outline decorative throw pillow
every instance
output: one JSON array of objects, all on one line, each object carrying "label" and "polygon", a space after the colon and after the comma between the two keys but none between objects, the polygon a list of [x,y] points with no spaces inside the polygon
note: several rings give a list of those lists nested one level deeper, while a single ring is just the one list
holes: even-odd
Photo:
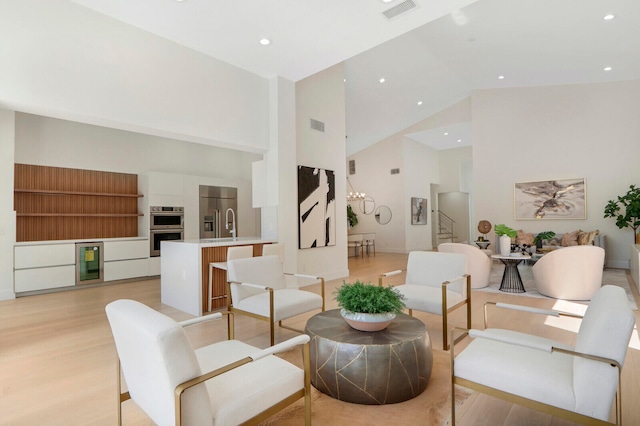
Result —
[{"label": "decorative throw pillow", "polygon": [[533,245],[534,234],[530,233],[526,233],[522,231],[524,230],[519,230],[517,231],[516,244],[522,245],[521,244]]},{"label": "decorative throw pillow", "polygon": [[579,232],[578,235],[578,240],[577,240],[579,245],[593,245],[594,240],[595,236],[599,234],[599,230],[594,230],[596,231],[584,232]]},{"label": "decorative throw pillow", "polygon": [[563,247],[572,246],[578,245],[578,234],[583,231],[579,230],[576,230],[578,231],[569,232],[564,234],[562,238],[562,245]]}]

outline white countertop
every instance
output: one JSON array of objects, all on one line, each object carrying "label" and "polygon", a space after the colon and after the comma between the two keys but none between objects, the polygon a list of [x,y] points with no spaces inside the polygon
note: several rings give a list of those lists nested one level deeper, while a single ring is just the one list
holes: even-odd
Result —
[{"label": "white countertop", "polygon": [[67,244],[91,242],[105,242],[126,241],[147,240],[148,242],[148,237],[140,236],[142,237],[129,237],[107,238],[78,239],[76,240],[57,240],[35,241],[31,241],[17,242],[13,245],[18,246],[45,245],[63,244]]},{"label": "white countertop", "polygon": [[252,237],[238,237],[234,240],[232,237],[223,238],[201,239],[192,239],[173,241],[163,241],[162,244],[193,244],[198,245],[201,247],[211,247],[228,246],[252,244],[274,243],[274,240],[266,240],[257,236]]}]

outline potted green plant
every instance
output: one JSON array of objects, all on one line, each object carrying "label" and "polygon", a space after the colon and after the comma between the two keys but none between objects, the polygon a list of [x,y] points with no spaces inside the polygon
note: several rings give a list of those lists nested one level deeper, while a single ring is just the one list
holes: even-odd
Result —
[{"label": "potted green plant", "polygon": [[341,314],[350,326],[358,330],[365,331],[378,331],[383,329],[395,318],[396,314],[401,313],[405,305],[403,301],[404,297],[399,291],[391,286],[385,287],[362,282],[358,280],[352,284],[343,282],[343,285],[335,290],[335,299],[341,309]]},{"label": "potted green plant", "polygon": [[353,210],[350,204],[347,204],[347,215],[348,225],[350,228],[355,226],[358,224],[358,220],[357,215]]},{"label": "potted green plant", "polygon": [[500,237],[499,240],[500,254],[505,256],[509,256],[511,252],[511,239],[517,237],[517,231],[509,227],[504,224],[497,224],[494,228],[495,233]]},{"label": "potted green plant", "polygon": [[551,231],[544,231],[539,233],[535,236],[533,241],[534,245],[538,248],[542,248],[542,242],[543,240],[547,240],[552,238],[556,235],[555,232]]},{"label": "potted green plant", "polygon": [[[637,230],[640,226],[640,188],[636,188],[635,185],[630,185],[629,189],[626,194],[617,197],[617,201],[609,200],[604,209],[604,218],[616,218],[616,225],[621,229],[628,227],[632,228],[634,233],[634,244],[637,240]],[[621,211],[624,207],[624,212]]]}]

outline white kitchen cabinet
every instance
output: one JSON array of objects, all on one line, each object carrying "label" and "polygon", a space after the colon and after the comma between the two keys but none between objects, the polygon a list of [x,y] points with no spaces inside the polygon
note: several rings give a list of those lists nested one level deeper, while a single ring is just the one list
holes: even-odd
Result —
[{"label": "white kitchen cabinet", "polygon": [[52,244],[32,245],[16,246],[14,250],[14,269],[20,269],[35,268],[52,266],[75,265],[75,243],[68,244]]},{"label": "white kitchen cabinet", "polygon": [[124,260],[147,258],[149,257],[149,251],[150,247],[148,238],[143,240],[119,241],[104,241],[104,261],[106,262]]},{"label": "white kitchen cabinet", "polygon": [[15,292],[18,293],[30,291],[50,289],[65,287],[71,287],[75,285],[75,264],[70,265],[27,269],[14,270],[14,277]]},{"label": "white kitchen cabinet", "polygon": [[105,262],[104,265],[104,281],[110,281],[142,277],[145,277],[149,275],[148,258],[139,259]]}]

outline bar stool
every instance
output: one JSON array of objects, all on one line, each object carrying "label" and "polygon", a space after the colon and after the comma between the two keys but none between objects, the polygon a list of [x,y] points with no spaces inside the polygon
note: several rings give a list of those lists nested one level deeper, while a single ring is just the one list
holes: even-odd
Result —
[{"label": "bar stool", "polygon": [[280,258],[281,263],[284,263],[284,243],[274,243],[272,244],[264,244],[262,248],[262,254],[263,256],[274,255],[278,255]]},{"label": "bar stool", "polygon": [[[232,246],[228,247],[227,252],[227,260],[246,258],[253,257],[253,246],[249,245],[250,246]],[[209,263],[208,297],[208,311],[211,311],[213,295],[213,268],[221,269],[227,271],[227,261],[224,262],[213,262]]]}]

